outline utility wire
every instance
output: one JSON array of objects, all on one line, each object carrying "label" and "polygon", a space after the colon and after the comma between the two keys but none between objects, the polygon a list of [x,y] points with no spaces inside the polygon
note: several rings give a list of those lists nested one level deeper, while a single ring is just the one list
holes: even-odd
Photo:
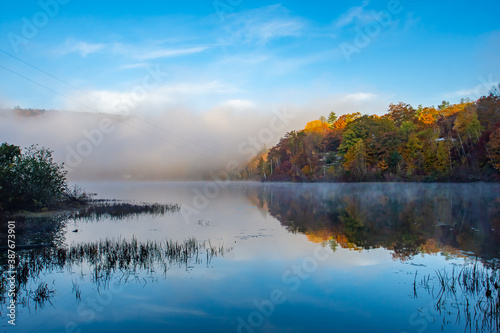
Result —
[{"label": "utility wire", "polygon": [[[99,112],[99,111],[77,100],[59,92],[36,81],[29,78],[25,76],[2,65],[0,65],[0,69],[1,68],[26,80],[46,89],[54,93],[70,100],[95,112]],[[146,132],[120,119],[109,114],[105,115],[121,123],[142,133],[152,137],[160,140],[169,144],[173,143],[161,137],[148,132]],[[198,151],[195,151],[187,147],[182,147],[182,148],[195,154],[199,154],[200,152],[208,156],[213,156],[207,152],[202,150]],[[216,160],[223,161],[218,159]]]},{"label": "utility wire", "polygon": [[[108,102],[100,98],[95,96],[88,92],[51,74],[36,66],[31,64],[8,52],[4,50],[0,49],[0,53],[1,52],[34,69],[64,84],[94,99],[106,104],[112,108],[118,110],[115,106],[112,105]],[[218,154],[224,155],[229,158],[231,158],[230,156],[216,150],[211,147],[205,146],[164,129],[164,128],[140,118],[135,115],[128,115],[139,120],[145,123],[150,126],[154,127],[167,134],[173,136],[177,138],[185,141],[197,147],[201,147],[207,150],[210,150]],[[83,104],[78,102],[73,99],[63,95],[49,88],[42,85],[42,87],[46,88],[52,91],[81,105]],[[30,81],[40,85],[40,84],[30,80]],[[19,75],[26,79],[26,77]],[[89,108],[89,106],[84,105]],[[92,110],[97,111],[92,108]]]}]

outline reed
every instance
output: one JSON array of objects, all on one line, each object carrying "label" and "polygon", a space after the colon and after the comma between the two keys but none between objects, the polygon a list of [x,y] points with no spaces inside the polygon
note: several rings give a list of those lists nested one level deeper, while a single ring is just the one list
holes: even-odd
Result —
[{"label": "reed", "polygon": [[140,215],[149,215],[155,217],[161,216],[167,214],[178,212],[180,208],[179,204],[141,203],[135,203],[121,202],[114,200],[101,200],[103,201],[98,201],[71,213],[68,217],[77,220],[98,221],[104,218],[115,220],[120,220],[126,218],[132,218],[137,217]]},{"label": "reed", "polygon": [[72,281],[72,291],[73,293],[74,291],[76,300],[81,300],[81,291],[79,286],[76,281]]},{"label": "reed", "polygon": [[[414,293],[417,287],[425,289],[429,294],[433,296],[435,303],[434,307],[437,312],[445,316],[453,313],[456,317],[455,322],[465,321],[464,322],[467,331],[479,331],[481,332],[500,331],[500,270],[497,268],[491,268],[480,266],[476,263],[472,265],[465,266],[460,269],[454,268],[450,271],[444,269],[435,271],[435,275],[423,276],[419,283],[416,283],[416,274],[414,281]],[[447,322],[443,317],[443,323]],[[433,293],[437,289],[437,294]]]},{"label": "reed", "polygon": [[[138,278],[141,273],[153,274],[157,271],[161,271],[166,276],[169,270],[178,267],[183,267],[187,270],[204,262],[202,258],[206,254],[207,266],[216,257],[222,256],[230,250],[221,245],[212,245],[210,241],[200,241],[194,238],[189,238],[183,241],[172,240],[139,242],[135,237],[129,240],[119,240],[107,239],[96,242],[84,243],[79,243],[66,248],[41,248],[24,251],[17,264],[16,290],[24,290],[29,294],[28,305],[30,300],[41,306],[54,295],[55,290],[48,288],[47,283],[41,282],[35,290],[29,291],[28,286],[52,272],[64,270],[71,271],[78,267],[87,266],[91,282],[100,287],[106,288],[114,277],[122,277],[126,280],[130,277]],[[7,289],[5,275],[7,270],[4,265],[0,270],[0,288],[3,292],[0,296],[0,302],[5,302],[5,293]],[[72,292],[77,300],[81,300],[82,292],[78,284],[73,281]]]},{"label": "reed", "polygon": [[55,290],[48,287],[47,283],[46,283],[42,281],[34,291],[30,292],[30,298],[34,301],[36,306],[43,307],[47,301],[48,302],[51,303],[50,300],[54,295],[55,294]]}]

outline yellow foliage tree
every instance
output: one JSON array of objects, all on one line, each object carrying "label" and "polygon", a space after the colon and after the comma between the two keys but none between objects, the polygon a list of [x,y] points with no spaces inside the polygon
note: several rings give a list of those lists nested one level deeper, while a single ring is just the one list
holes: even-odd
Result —
[{"label": "yellow foliage tree", "polygon": [[323,134],[329,131],[330,129],[330,125],[326,122],[319,120],[313,120],[315,121],[308,122],[305,127],[304,131],[308,133],[314,133]]},{"label": "yellow foliage tree", "polygon": [[341,130],[345,128],[348,124],[356,119],[361,117],[361,113],[359,112],[355,112],[357,113],[352,113],[343,115],[338,118],[332,125],[332,128],[337,130]]},{"label": "yellow foliage tree", "polygon": [[367,170],[367,166],[366,159],[367,157],[365,144],[364,144],[363,140],[358,140],[347,152],[345,156],[346,160],[343,165],[346,170],[350,170],[356,173],[361,174],[366,174]]},{"label": "yellow foliage tree", "polygon": [[377,167],[383,171],[385,171],[388,167],[387,162],[386,164],[385,160],[382,160],[378,162]]},{"label": "yellow foliage tree", "polygon": [[435,108],[425,107],[419,112],[417,116],[419,121],[423,123],[425,126],[429,126],[435,123],[436,123],[437,119],[438,119],[439,113]]},{"label": "yellow foliage tree", "polygon": [[467,103],[462,103],[451,105],[448,106],[440,110],[439,109],[439,114],[444,117],[447,117],[455,114],[465,110],[470,107],[474,105],[474,103],[470,102],[465,102]]},{"label": "yellow foliage tree", "polygon": [[453,128],[459,136],[460,140],[462,140],[461,136],[468,136],[469,139],[475,143],[477,143],[481,134],[482,127],[478,119],[478,115],[474,106],[472,106],[458,113]]},{"label": "yellow foliage tree", "polygon": [[301,170],[302,174],[307,176],[311,173],[311,169],[310,169],[309,165],[304,166]]},{"label": "yellow foliage tree", "polygon": [[447,171],[449,167],[451,167],[450,163],[450,159],[449,148],[445,142],[443,141],[439,141],[441,142],[438,142],[436,154],[436,158],[434,166],[434,170],[436,170],[441,173],[443,173]]}]

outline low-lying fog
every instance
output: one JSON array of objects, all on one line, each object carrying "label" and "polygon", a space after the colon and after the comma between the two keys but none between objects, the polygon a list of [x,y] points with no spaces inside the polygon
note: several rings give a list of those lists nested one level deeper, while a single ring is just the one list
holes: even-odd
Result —
[{"label": "low-lying fog", "polygon": [[128,179],[133,180],[198,179],[205,177],[211,170],[224,170],[230,161],[246,162],[264,146],[271,147],[288,131],[302,129],[307,122],[329,114],[333,110],[339,115],[351,112],[375,113],[382,114],[387,106],[379,102],[353,95],[341,98],[312,102],[307,105],[277,105],[258,109],[251,106],[232,104],[202,112],[180,107],[153,114],[139,108],[126,115],[62,111],[49,111],[36,115],[23,115],[10,109],[0,110],[0,141],[24,147],[35,144],[53,149],[56,161],[65,163],[70,180]]}]

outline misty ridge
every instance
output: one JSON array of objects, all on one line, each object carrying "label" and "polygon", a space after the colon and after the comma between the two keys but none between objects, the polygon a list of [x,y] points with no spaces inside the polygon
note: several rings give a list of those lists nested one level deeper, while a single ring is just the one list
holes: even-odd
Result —
[{"label": "misty ridge", "polygon": [[381,101],[376,101],[354,94],[339,98],[338,96],[310,101],[302,105],[290,104],[270,105],[263,107],[240,105],[223,105],[201,112],[189,107],[177,106],[158,111],[163,106],[155,105],[140,106],[127,114],[119,114],[96,109],[96,112],[46,110],[17,107],[13,109],[0,108],[0,132],[4,141],[24,148],[34,144],[51,149],[57,162],[65,162],[69,181],[90,180],[137,180],[141,181],[170,180],[192,180],[211,179],[214,172],[225,171],[230,164],[242,167],[264,149],[274,146],[286,132],[303,128],[307,122],[318,117],[334,106],[336,110],[341,110],[339,114],[363,110],[382,113],[386,105]]}]

